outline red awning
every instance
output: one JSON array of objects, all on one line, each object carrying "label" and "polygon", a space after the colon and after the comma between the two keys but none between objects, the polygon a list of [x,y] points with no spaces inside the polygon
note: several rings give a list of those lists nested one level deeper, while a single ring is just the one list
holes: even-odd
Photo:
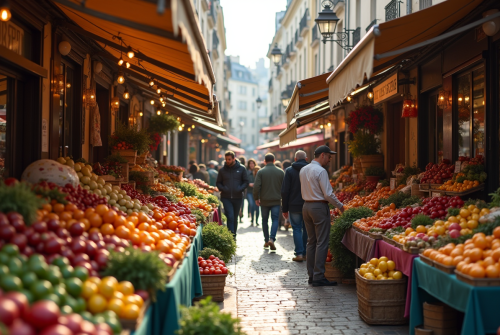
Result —
[{"label": "red awning", "polygon": [[235,142],[239,144],[243,141],[242,140],[232,135],[228,134],[227,133],[227,137],[228,137],[234,141]]},{"label": "red awning", "polygon": [[287,123],[281,123],[283,124],[275,125],[276,126],[263,127],[260,131],[260,133],[264,133],[277,131],[281,131],[287,128]]},{"label": "red awning", "polygon": [[325,141],[323,134],[316,134],[308,136],[296,140],[283,147],[279,148],[279,139],[262,145],[257,147],[258,150],[267,149],[273,149],[285,150],[297,148],[302,147],[309,145],[318,144]]},{"label": "red awning", "polygon": [[228,150],[230,150],[237,154],[244,154],[245,152],[245,150],[243,149],[230,144],[228,146]]}]

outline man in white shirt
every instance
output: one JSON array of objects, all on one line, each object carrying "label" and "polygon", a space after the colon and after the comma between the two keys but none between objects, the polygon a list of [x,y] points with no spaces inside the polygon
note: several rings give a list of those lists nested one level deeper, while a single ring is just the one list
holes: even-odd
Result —
[{"label": "man in white shirt", "polygon": [[309,278],[309,283],[315,287],[320,286],[334,286],[338,283],[329,281],[324,277],[325,269],[325,263],[328,251],[329,241],[329,234],[331,225],[330,220],[330,212],[328,202],[343,212],[345,207],[336,197],[330,184],[326,168],[329,164],[332,156],[335,152],[325,145],[316,148],[314,154],[315,158],[310,164],[301,169],[300,174],[301,189],[302,197],[305,202],[302,209],[303,217],[308,235],[307,250],[307,267]]}]

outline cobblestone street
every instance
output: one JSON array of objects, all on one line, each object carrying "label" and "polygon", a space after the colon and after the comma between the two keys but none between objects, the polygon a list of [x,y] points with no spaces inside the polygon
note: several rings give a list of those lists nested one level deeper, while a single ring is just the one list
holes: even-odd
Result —
[{"label": "cobblestone street", "polygon": [[242,326],[248,335],[259,334],[309,334],[408,334],[408,326],[369,326],[358,317],[356,289],[354,285],[339,285],[335,287],[313,287],[307,283],[306,263],[292,262],[294,246],[291,227],[288,232],[282,228],[278,231],[276,244],[277,250],[273,252],[263,248],[264,240],[261,227],[251,227],[247,218],[243,218],[243,223],[239,224],[237,240],[237,255],[229,268],[236,274],[227,280],[227,284],[236,296],[236,311],[231,311],[242,319]]}]

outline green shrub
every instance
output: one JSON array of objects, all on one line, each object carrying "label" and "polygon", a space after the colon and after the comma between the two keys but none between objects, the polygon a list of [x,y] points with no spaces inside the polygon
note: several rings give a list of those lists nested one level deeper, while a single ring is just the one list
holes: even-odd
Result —
[{"label": "green shrub", "polygon": [[152,115],[149,124],[148,132],[153,133],[157,133],[165,135],[170,131],[176,129],[179,125],[179,123],[175,117],[171,115],[162,114],[158,115]]},{"label": "green shrub", "polygon": [[219,258],[220,259],[222,259],[222,254],[218,251],[214,249],[205,247],[204,249],[200,251],[199,256],[203,258],[203,259],[207,259],[212,255]]},{"label": "green shrub", "polygon": [[[5,185],[3,182],[0,182],[0,213],[17,212],[23,217],[27,225],[29,225],[36,220],[37,215],[37,211],[46,201],[38,197],[31,189],[30,185],[24,182],[16,183],[10,186]],[[61,198],[60,192],[55,191],[59,194]]]},{"label": "green shrub", "polygon": [[184,194],[184,196],[194,196],[197,194],[197,190],[196,186],[186,182],[177,182],[179,183],[175,183],[175,186],[181,190]]},{"label": "green shrub", "polygon": [[176,331],[177,335],[228,335],[246,335],[241,329],[239,318],[233,318],[230,313],[220,312],[217,304],[211,301],[211,297],[202,300],[194,306],[189,307],[181,306],[181,312],[180,329]]},{"label": "green shrub", "polygon": [[365,172],[365,176],[372,176],[379,177],[383,177],[386,175],[385,170],[381,167],[373,166],[371,166],[367,168]]},{"label": "green shrub", "polygon": [[411,198],[411,195],[407,193],[401,192],[396,192],[388,197],[387,199],[381,199],[380,198],[379,203],[382,207],[387,206],[393,203],[395,204],[397,208],[406,207],[406,206],[407,205],[403,206],[403,202],[408,199]]},{"label": "green shrub", "polygon": [[221,259],[225,261],[225,262],[229,262],[234,255],[236,250],[236,244],[232,234],[225,226],[221,226],[217,224],[208,224],[203,227],[202,234],[203,242],[205,247],[214,249],[219,251],[222,255]]},{"label": "green shrub", "polygon": [[359,207],[357,208],[353,208],[346,210],[343,214],[336,218],[331,228],[329,248],[333,257],[333,266],[341,271],[344,276],[352,278],[354,274],[355,264],[356,258],[355,254],[348,250],[341,242],[345,233],[352,225],[356,220],[373,216],[374,212],[370,209],[366,207]]},{"label": "green shrub", "polygon": [[404,207],[414,205],[416,204],[421,205],[422,203],[422,199],[417,196],[412,196],[402,201],[401,206]]},{"label": "green shrub", "polygon": [[354,134],[353,140],[347,142],[349,151],[353,157],[359,157],[363,155],[374,155],[380,153],[381,141],[374,135],[369,133],[365,133],[361,131],[359,131]]},{"label": "green shrub", "polygon": [[208,203],[212,204],[216,204],[218,207],[219,203],[219,199],[216,196],[212,195],[208,196],[207,199]]}]

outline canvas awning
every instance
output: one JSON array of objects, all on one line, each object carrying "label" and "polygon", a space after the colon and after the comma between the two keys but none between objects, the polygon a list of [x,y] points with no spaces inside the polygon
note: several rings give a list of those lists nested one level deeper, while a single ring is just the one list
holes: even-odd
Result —
[{"label": "canvas awning", "polygon": [[291,149],[305,146],[306,145],[310,145],[324,141],[324,137],[323,133],[318,133],[317,134],[315,130],[313,134],[310,133],[298,135],[296,140],[284,146],[280,146],[280,140],[276,140],[262,145],[257,147],[258,150],[274,148],[278,148],[282,150]]},{"label": "canvas awning", "polygon": [[443,33],[458,21],[463,18],[482,2],[482,0],[448,0],[425,9],[393,20],[376,25],[372,28],[329,76],[327,80],[329,91],[329,103],[332,108],[340,102],[356,87],[362,85],[365,80],[393,65],[397,54],[379,59],[375,55],[380,55],[414,45],[431,39]]},{"label": "canvas awning", "polygon": [[260,133],[265,133],[277,131],[281,131],[287,128],[287,123],[283,123],[278,125],[273,126],[263,127],[260,131]]},{"label": "canvas awning", "polygon": [[[116,62],[121,58],[131,64],[129,70],[122,66],[122,71],[126,74],[136,75],[145,79],[154,78],[163,90],[174,94],[174,99],[202,111],[218,122],[214,103],[213,90],[215,79],[212,67],[198,23],[196,14],[191,0],[172,0],[165,2],[171,6],[163,8],[160,2],[144,0],[127,0],[124,4],[123,0],[87,0],[83,2],[75,0],[53,0],[72,22],[61,22],[60,26],[96,41],[107,52],[98,55]],[[130,46],[136,55],[131,60],[127,56],[127,51]]]},{"label": "canvas awning", "polygon": [[237,154],[244,154],[245,152],[245,150],[236,146],[229,144],[227,148],[232,151]]},{"label": "canvas awning", "polygon": [[243,141],[242,140],[230,134],[227,134],[227,138],[228,137],[234,141],[239,144]]}]

